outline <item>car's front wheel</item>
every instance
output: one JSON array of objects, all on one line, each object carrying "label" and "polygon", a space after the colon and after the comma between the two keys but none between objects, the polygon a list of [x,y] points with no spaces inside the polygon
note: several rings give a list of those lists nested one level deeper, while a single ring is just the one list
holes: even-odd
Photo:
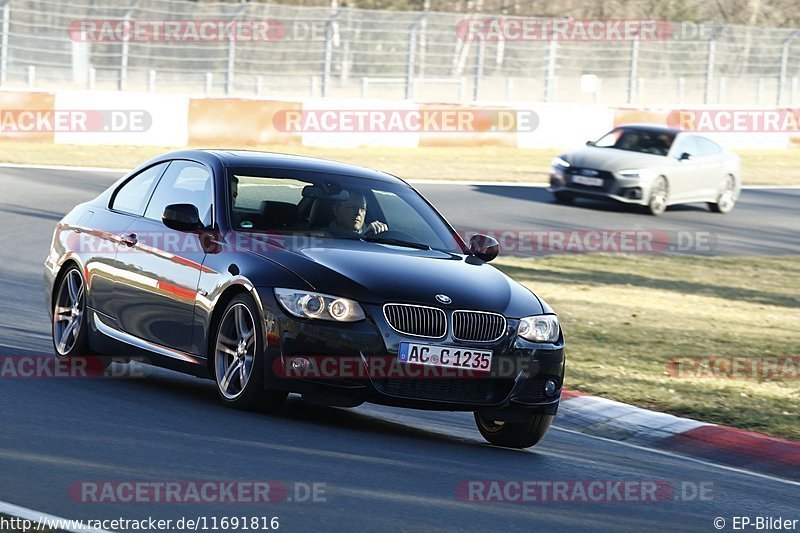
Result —
[{"label": "car's front wheel", "polygon": [[714,212],[724,214],[729,213],[733,208],[735,204],[735,184],[733,176],[729,176],[726,180],[722,188],[718,194],[717,201],[714,203],[708,203],[709,208]]},{"label": "car's front wheel", "polygon": [[652,186],[648,203],[648,209],[651,214],[657,216],[663,214],[667,208],[668,198],[668,185],[666,179],[663,177],[658,177],[655,181]]},{"label": "car's front wheel", "polygon": [[241,294],[233,298],[226,307],[219,322],[213,343],[214,373],[219,397],[223,403],[233,408],[270,410],[280,407],[288,394],[264,390],[264,378],[265,350],[260,341],[264,338],[260,314],[253,300],[249,295]]},{"label": "car's front wheel", "polygon": [[542,414],[532,415],[524,422],[510,422],[494,420],[476,412],[475,417],[476,424],[482,436],[492,445],[514,448],[527,448],[536,445],[546,434],[555,416]]}]

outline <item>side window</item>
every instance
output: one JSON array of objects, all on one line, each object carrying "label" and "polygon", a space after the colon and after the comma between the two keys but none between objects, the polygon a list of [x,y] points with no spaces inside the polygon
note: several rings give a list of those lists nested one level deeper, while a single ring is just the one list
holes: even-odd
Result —
[{"label": "side window", "polygon": [[700,157],[701,156],[708,156],[715,155],[721,152],[721,148],[714,142],[708,139],[701,137],[696,137],[696,142]]},{"label": "side window", "polygon": [[112,201],[111,208],[115,210],[140,216],[144,214],[145,208],[155,186],[168,164],[164,162],[149,168],[143,171],[123,185],[115,194]]},{"label": "side window", "polygon": [[700,155],[699,150],[697,144],[697,138],[693,136],[687,136],[682,139],[675,155],[679,158],[684,153],[688,153],[694,157]]},{"label": "side window", "polygon": [[170,204],[191,204],[197,207],[202,222],[207,226],[211,224],[212,220],[213,190],[211,173],[203,166],[192,161],[172,161],[158,184],[147,208],[144,217],[161,222],[164,209]]}]

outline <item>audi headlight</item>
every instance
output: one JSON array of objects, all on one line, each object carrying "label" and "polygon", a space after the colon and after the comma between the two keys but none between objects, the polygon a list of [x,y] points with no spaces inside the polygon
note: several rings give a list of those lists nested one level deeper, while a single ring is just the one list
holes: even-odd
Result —
[{"label": "audi headlight", "polygon": [[533,342],[554,343],[558,341],[560,334],[560,327],[558,319],[555,315],[536,315],[538,316],[523,317],[520,321],[517,332],[520,337]]},{"label": "audi headlight", "polygon": [[560,157],[557,157],[553,159],[551,164],[555,168],[559,169],[563,169],[567,168],[571,166],[566,160]]},{"label": "audi headlight", "polygon": [[627,170],[623,170],[616,173],[622,178],[647,179],[652,178],[655,174],[653,170],[649,169],[631,169]]},{"label": "audi headlight", "polygon": [[365,314],[358,303],[349,299],[312,292],[290,289],[275,288],[274,291],[278,301],[285,310],[292,315],[301,318],[319,319],[342,322],[356,322],[365,318]]}]

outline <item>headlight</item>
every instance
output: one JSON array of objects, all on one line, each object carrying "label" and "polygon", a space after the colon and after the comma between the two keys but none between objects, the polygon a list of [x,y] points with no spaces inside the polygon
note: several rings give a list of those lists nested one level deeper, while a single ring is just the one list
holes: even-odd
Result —
[{"label": "headlight", "polygon": [[623,170],[616,173],[623,178],[636,178],[647,179],[652,178],[655,174],[653,170],[649,169],[633,169],[629,170]]},{"label": "headlight", "polygon": [[555,157],[552,161],[551,165],[556,168],[566,168],[570,167],[570,165],[567,161],[560,157]]},{"label": "headlight", "polygon": [[523,317],[520,321],[517,332],[519,336],[527,340],[535,342],[541,342],[554,343],[558,341],[560,333],[560,327],[558,319],[555,315],[539,315],[537,316]]},{"label": "headlight", "polygon": [[354,322],[365,319],[364,311],[357,302],[344,298],[300,290],[276,288],[274,292],[280,304],[287,312],[296,317],[345,322]]}]

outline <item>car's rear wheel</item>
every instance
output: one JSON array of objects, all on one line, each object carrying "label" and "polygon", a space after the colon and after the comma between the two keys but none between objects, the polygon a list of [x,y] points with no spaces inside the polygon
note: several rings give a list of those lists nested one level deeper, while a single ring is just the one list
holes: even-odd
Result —
[{"label": "car's rear wheel", "polygon": [[561,191],[552,192],[556,201],[556,202],[564,204],[571,204],[575,200],[575,196],[570,193]]},{"label": "car's rear wheel", "polygon": [[718,213],[725,214],[729,213],[733,208],[735,204],[735,182],[733,176],[728,176],[722,189],[719,191],[716,203],[710,202],[708,205],[711,211]]},{"label": "car's rear wheel", "polygon": [[648,209],[650,213],[655,216],[658,216],[664,213],[667,207],[668,199],[668,185],[666,179],[663,177],[658,177],[654,182],[652,186],[648,203]]},{"label": "car's rear wheel", "polygon": [[546,434],[553,420],[554,415],[533,415],[525,422],[508,422],[493,420],[476,411],[475,416],[476,424],[482,436],[490,443],[497,446],[516,448],[526,448],[536,445]]},{"label": "car's rear wheel", "polygon": [[213,343],[214,373],[219,397],[223,403],[233,408],[270,410],[280,407],[288,394],[264,390],[265,350],[260,341],[264,336],[260,315],[252,298],[248,295],[240,294],[233,298],[226,307],[219,322]]}]

